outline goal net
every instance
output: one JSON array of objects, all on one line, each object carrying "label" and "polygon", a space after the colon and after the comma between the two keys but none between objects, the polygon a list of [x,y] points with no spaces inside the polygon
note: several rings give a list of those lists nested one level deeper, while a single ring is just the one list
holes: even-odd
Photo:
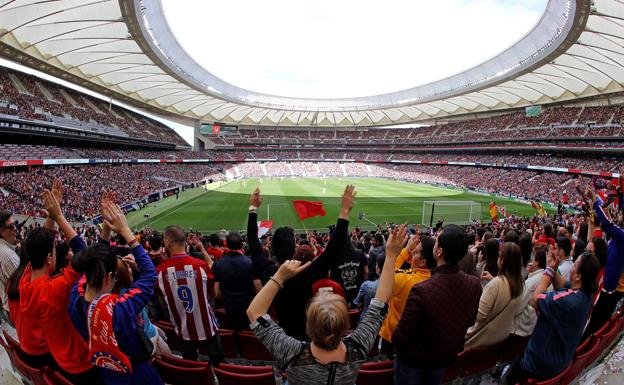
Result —
[{"label": "goal net", "polygon": [[482,211],[482,207],[481,203],[472,201],[424,201],[423,204],[421,224],[428,226],[436,224],[439,220],[443,218],[445,224],[452,224],[463,225],[472,224],[474,219],[481,220]]}]

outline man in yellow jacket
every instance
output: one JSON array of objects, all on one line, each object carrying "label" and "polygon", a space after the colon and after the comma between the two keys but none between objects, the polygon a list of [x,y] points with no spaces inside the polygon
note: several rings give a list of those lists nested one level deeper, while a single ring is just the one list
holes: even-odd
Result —
[{"label": "man in yellow jacket", "polygon": [[[393,356],[392,335],[399,322],[412,286],[431,277],[431,269],[437,265],[433,255],[433,249],[435,242],[434,238],[427,236],[419,236],[418,234],[413,236],[397,258],[395,265],[395,270],[393,291],[388,304],[388,313],[380,331],[380,335],[382,338],[382,353],[391,356]],[[402,268],[405,263],[409,263],[409,268]]]}]

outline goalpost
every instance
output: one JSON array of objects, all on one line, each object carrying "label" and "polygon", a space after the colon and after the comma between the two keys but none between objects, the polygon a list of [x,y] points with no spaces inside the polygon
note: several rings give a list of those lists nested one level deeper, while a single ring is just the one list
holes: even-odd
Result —
[{"label": "goalpost", "polygon": [[431,226],[438,222],[442,217],[445,224],[452,224],[463,225],[472,224],[474,219],[481,220],[482,212],[482,207],[481,203],[472,201],[423,201],[421,224],[427,226]]}]

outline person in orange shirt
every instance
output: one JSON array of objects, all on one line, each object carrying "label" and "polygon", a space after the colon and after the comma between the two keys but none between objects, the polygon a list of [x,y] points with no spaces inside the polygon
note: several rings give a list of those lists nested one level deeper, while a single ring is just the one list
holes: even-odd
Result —
[{"label": "person in orange shirt", "polygon": [[[382,353],[391,356],[393,355],[392,335],[395,329],[398,324],[404,309],[406,301],[412,287],[416,284],[426,280],[431,277],[431,269],[435,267],[436,263],[433,254],[433,249],[435,242],[434,237],[414,235],[396,259],[395,266],[394,284],[392,294],[388,303],[388,315],[384,321],[379,333],[382,338]],[[405,262],[411,263],[409,269],[400,269]]]},{"label": "person in orange shirt", "polygon": [[[51,230],[44,228],[37,228],[28,235],[26,245],[29,262],[19,282],[19,306],[22,317],[22,328],[41,328],[51,354],[65,376],[77,385],[95,385],[103,384],[100,374],[91,363],[87,344],[73,326],[68,312],[69,296],[74,284],[82,274],[82,268],[76,263],[77,259],[69,266],[56,275],[51,275],[56,266],[55,237]],[[44,189],[43,198],[48,216],[57,223],[69,242],[75,254],[87,248],[86,244],[64,217],[58,200],[54,193]],[[17,330],[20,337],[24,334]]]}]

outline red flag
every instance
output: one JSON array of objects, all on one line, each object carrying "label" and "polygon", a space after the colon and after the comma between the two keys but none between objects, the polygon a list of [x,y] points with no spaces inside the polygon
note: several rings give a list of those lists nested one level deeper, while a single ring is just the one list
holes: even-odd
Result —
[{"label": "red flag", "polygon": [[264,220],[266,221],[259,221],[257,222],[258,228],[258,236],[259,238],[266,234],[266,233],[272,229],[273,225],[273,221]]},{"label": "red flag", "polygon": [[300,219],[301,220],[319,215],[321,216],[325,216],[326,212],[323,206],[322,202],[316,202],[300,200],[295,200],[291,202],[293,203],[294,207],[297,212]]}]

